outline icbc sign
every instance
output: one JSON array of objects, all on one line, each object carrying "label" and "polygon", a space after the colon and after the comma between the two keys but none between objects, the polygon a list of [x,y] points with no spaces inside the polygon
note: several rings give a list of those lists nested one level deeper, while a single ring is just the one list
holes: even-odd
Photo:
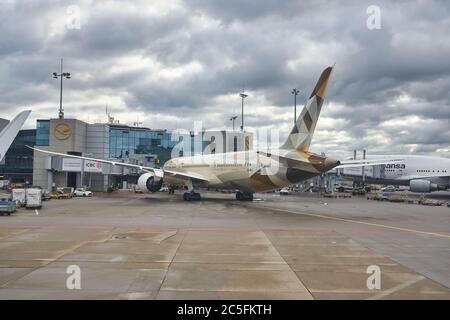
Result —
[{"label": "icbc sign", "polygon": [[84,170],[86,172],[92,172],[101,173],[102,171],[102,163],[94,161],[86,160],[85,159]]}]

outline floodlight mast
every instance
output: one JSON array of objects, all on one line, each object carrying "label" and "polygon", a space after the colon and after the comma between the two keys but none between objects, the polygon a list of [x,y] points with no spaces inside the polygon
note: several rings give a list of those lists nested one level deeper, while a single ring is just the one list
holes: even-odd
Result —
[{"label": "floodlight mast", "polygon": [[244,131],[244,99],[249,96],[248,95],[244,93],[241,93],[239,94],[242,100],[241,105],[241,130]]},{"label": "floodlight mast", "polygon": [[297,119],[296,112],[297,114],[296,109],[296,98],[300,91],[295,88],[290,92],[294,95],[294,126],[296,123]]},{"label": "floodlight mast", "polygon": [[71,74],[67,72],[63,72],[63,58],[61,58],[60,67],[60,73],[58,74],[57,72],[53,72],[53,78],[56,79],[60,78],[60,104],[58,116],[60,120],[64,118],[64,113],[62,105],[62,100],[63,82],[63,78],[70,79],[71,79]]}]

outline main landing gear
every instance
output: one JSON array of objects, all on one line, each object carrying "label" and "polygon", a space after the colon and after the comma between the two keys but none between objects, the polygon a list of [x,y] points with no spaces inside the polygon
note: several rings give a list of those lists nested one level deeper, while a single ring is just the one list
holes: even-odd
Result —
[{"label": "main landing gear", "polygon": [[183,196],[184,201],[199,201],[201,200],[201,196],[200,193],[198,193],[191,191],[193,192],[185,192]]},{"label": "main landing gear", "polygon": [[199,201],[201,200],[201,196],[200,193],[198,193],[194,192],[194,190],[193,185],[191,180],[187,181],[186,185],[188,189],[188,192],[183,193],[183,197],[184,201]]},{"label": "main landing gear", "polygon": [[240,201],[253,201],[253,193],[249,192],[242,192],[238,191],[237,193],[236,191],[236,199]]}]

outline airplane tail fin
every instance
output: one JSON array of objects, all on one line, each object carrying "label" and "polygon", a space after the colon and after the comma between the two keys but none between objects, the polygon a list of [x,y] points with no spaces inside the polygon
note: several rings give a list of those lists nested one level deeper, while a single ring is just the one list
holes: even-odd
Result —
[{"label": "airplane tail fin", "polygon": [[2,161],[7,151],[14,140],[16,136],[28,117],[31,112],[29,109],[18,114],[0,133],[0,162]]},{"label": "airplane tail fin", "polygon": [[294,149],[300,151],[308,151],[320,113],[328,85],[329,80],[334,66],[330,66],[323,71],[306,104],[299,116],[285,143],[281,147],[281,149]]}]

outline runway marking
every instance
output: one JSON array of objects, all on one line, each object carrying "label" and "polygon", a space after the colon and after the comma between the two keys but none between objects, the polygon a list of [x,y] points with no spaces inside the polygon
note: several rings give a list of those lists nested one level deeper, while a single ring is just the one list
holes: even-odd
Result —
[{"label": "runway marking", "polygon": [[389,289],[379,294],[369,298],[366,300],[377,300],[385,297],[391,294],[410,286],[426,278],[422,276],[418,276],[418,277],[412,279],[404,283]]},{"label": "runway marking", "polygon": [[425,234],[440,237],[446,238],[450,239],[450,235],[432,232],[418,230],[406,228],[386,225],[374,223],[360,221],[356,220],[341,218],[329,216],[317,214],[308,213],[293,211],[285,209],[268,207],[256,205],[250,205],[251,207],[255,207],[268,210],[272,210],[284,212],[309,216],[316,217],[333,220],[360,224],[373,226],[378,227],[391,229],[409,232],[421,234]]},{"label": "runway marking", "polygon": [[175,232],[179,230],[186,231],[227,231],[231,232],[238,231],[246,232],[269,231],[293,232],[308,233],[334,233],[337,231],[333,229],[315,229],[307,228],[309,229],[291,228],[269,228],[247,227],[236,227],[232,226],[228,227],[170,227],[172,226],[164,227],[139,227],[115,225],[107,226],[109,225],[63,225],[59,224],[47,225],[24,225],[4,224],[0,224],[0,230],[1,227],[25,229],[59,229],[64,228],[95,229],[111,229],[120,228],[124,230],[122,233],[131,232],[164,232],[173,231]]}]

